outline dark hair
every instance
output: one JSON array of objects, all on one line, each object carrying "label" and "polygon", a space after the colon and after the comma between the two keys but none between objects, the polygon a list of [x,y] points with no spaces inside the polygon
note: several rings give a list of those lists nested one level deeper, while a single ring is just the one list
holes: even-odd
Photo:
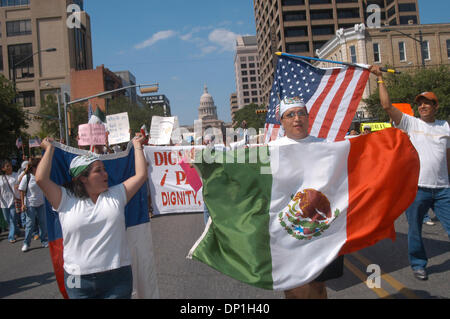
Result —
[{"label": "dark hair", "polygon": [[26,174],[27,173],[31,172],[32,168],[37,168],[40,162],[41,158],[33,158],[28,164],[26,169],[25,170]]},{"label": "dark hair", "polygon": [[0,168],[0,174],[2,175],[6,173],[3,171],[3,167],[4,168],[7,163],[8,165],[8,163],[12,165],[12,163],[9,159],[5,159],[1,161]]},{"label": "dark hair", "polygon": [[70,181],[64,184],[63,183],[63,187],[67,189],[71,194],[78,198],[83,199],[88,198],[89,196],[86,190],[84,185],[81,181],[81,177],[88,177],[91,171],[93,166],[92,167],[92,162],[80,175],[74,178]]}]

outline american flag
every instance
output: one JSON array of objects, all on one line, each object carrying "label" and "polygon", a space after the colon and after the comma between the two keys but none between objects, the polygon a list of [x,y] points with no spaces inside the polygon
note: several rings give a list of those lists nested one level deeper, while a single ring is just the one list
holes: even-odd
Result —
[{"label": "american flag", "polygon": [[40,137],[37,137],[29,139],[29,148],[40,147],[41,141],[39,138]]},{"label": "american flag", "polygon": [[17,138],[16,142],[16,146],[19,150],[23,145],[21,138],[20,136],[19,138]]},{"label": "american flag", "polygon": [[347,66],[340,68],[319,69],[302,60],[283,56],[279,58],[273,84],[270,95],[269,105],[265,127],[265,143],[284,135],[281,124],[276,115],[276,110],[279,105],[280,100],[286,96],[291,97],[298,96],[304,100],[309,114],[309,135],[336,141],[343,140],[352,121],[359,103],[362,97],[369,75],[369,71],[360,67]]}]

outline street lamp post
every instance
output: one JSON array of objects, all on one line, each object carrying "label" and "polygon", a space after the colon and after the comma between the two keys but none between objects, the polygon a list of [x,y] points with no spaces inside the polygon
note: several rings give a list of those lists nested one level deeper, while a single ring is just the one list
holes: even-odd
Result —
[{"label": "street lamp post", "polygon": [[67,101],[71,98],[65,98],[68,97],[67,93],[64,93],[64,106],[65,124],[65,128],[66,144],[70,147],[70,142],[68,136],[68,121],[67,116],[68,112],[68,108],[70,105],[86,101],[90,99],[107,95],[124,90],[131,88],[139,87],[141,92],[144,93],[157,92],[159,88],[158,82],[153,84],[145,84],[133,85],[116,89],[109,91],[102,92],[91,96],[78,99],[71,101]]},{"label": "street lamp post", "polygon": [[420,47],[421,55],[422,68],[425,68],[425,59],[424,55],[423,38],[422,32],[423,31],[419,30],[419,39],[417,39],[401,31],[387,28],[388,29],[383,29],[379,31],[384,33],[389,32],[397,32],[417,42],[419,42]]}]

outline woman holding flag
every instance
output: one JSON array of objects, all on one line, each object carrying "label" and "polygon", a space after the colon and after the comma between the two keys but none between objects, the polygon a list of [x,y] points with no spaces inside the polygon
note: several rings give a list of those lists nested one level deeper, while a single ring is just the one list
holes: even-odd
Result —
[{"label": "woman holding flag", "polygon": [[127,245],[124,210],[127,203],[137,192],[145,182],[147,178],[147,166],[142,147],[144,140],[143,136],[137,136],[133,140],[136,174],[120,184],[109,187],[108,182],[108,174],[105,169],[103,162],[93,155],[76,156],[71,162],[70,167],[71,182],[63,186],[57,185],[50,178],[54,146],[49,138],[44,139],[41,145],[45,152],[36,172],[36,181],[55,211],[58,212],[62,230],[64,250],[64,283],[69,298],[131,298],[132,288],[132,281],[131,260]]}]

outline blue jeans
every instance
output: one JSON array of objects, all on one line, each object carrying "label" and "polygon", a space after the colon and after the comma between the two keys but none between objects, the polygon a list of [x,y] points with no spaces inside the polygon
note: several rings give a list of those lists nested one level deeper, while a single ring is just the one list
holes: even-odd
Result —
[{"label": "blue jeans", "polygon": [[131,266],[125,266],[120,268],[103,272],[79,276],[79,278],[70,275],[64,271],[64,282],[67,293],[70,299],[131,299],[132,290],[133,286],[133,282]]},{"label": "blue jeans", "polygon": [[39,234],[41,241],[43,245],[48,245],[47,232],[45,205],[42,205],[38,207],[27,207],[26,214],[26,220],[25,235],[24,244],[30,245],[31,239],[34,231],[36,218],[38,223],[39,229]]},{"label": "blue jeans", "polygon": [[7,208],[2,208],[4,219],[5,217],[6,222],[9,226],[9,230],[8,239],[10,241],[15,240],[14,236],[18,231],[18,227],[16,230],[17,221],[17,219],[15,207],[14,203],[11,207]]},{"label": "blue jeans", "polygon": [[450,239],[450,188],[445,188],[435,189],[419,187],[415,200],[407,210],[406,214],[409,226],[408,235],[408,251],[410,264],[413,270],[420,269],[425,269],[427,262],[427,258],[424,247],[422,237],[422,228],[424,216],[430,208],[432,209],[446,231]]}]

